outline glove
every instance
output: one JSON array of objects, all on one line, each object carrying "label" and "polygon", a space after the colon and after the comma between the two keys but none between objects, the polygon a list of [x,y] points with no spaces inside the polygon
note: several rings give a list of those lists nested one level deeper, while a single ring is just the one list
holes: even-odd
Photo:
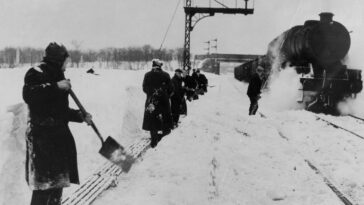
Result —
[{"label": "glove", "polygon": [[155,107],[153,103],[151,103],[146,107],[146,111],[150,113],[152,113],[155,109]]},{"label": "glove", "polygon": [[71,85],[70,80],[60,80],[62,81],[58,81],[57,84],[58,88],[62,90],[67,91],[70,89],[71,89],[72,86]]}]

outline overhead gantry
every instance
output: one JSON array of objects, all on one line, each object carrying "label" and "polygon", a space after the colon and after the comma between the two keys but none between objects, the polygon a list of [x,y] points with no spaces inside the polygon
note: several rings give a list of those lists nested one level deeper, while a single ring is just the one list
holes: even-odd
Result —
[{"label": "overhead gantry", "polygon": [[[204,18],[213,16],[217,13],[226,14],[245,14],[243,15],[253,14],[255,8],[248,8],[248,0],[242,0],[245,1],[245,8],[237,8],[237,0],[235,0],[235,8],[231,8],[222,3],[217,0],[213,0],[222,7],[192,7],[192,0],[187,0],[184,8],[185,14],[185,39],[184,44],[183,61],[184,59],[183,65],[183,69],[187,70],[191,70],[190,51],[190,42],[191,32],[198,22]],[[211,6],[211,0],[210,1]]]}]

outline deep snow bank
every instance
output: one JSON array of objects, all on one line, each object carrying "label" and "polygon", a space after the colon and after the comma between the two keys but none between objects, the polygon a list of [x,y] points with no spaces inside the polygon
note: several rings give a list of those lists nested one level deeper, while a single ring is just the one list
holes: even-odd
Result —
[{"label": "deep snow bank", "polygon": [[0,116],[0,133],[1,139],[0,148],[1,152],[0,161],[0,175],[2,176],[0,179],[0,191],[1,195],[0,200],[0,204],[22,204],[26,198],[30,198],[30,193],[25,185],[25,148],[26,150],[24,135],[26,129],[27,113],[27,108],[25,104],[21,103],[16,105],[15,105],[8,108],[8,113]]}]

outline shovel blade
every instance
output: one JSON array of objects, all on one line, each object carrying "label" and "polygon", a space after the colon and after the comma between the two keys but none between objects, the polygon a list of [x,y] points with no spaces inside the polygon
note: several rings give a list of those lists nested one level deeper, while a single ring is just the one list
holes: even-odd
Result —
[{"label": "shovel blade", "polygon": [[99,151],[100,154],[113,163],[123,169],[123,171],[128,172],[130,169],[134,161],[134,157],[131,156],[127,154],[122,146],[115,140],[109,136],[103,144],[100,150]]}]

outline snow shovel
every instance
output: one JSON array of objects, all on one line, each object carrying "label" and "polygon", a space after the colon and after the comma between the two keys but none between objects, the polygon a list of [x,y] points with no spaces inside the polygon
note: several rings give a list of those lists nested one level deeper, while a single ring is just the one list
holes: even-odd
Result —
[{"label": "snow shovel", "polygon": [[[130,170],[131,166],[135,160],[133,156],[127,154],[122,146],[115,140],[112,137],[108,136],[105,142],[93,121],[91,121],[90,125],[93,129],[101,141],[102,145],[101,149],[99,151],[100,154],[107,159],[113,163],[120,167],[125,171],[127,172]],[[81,111],[84,116],[87,112],[78,99],[73,91],[70,88],[69,92],[71,96]]]}]

